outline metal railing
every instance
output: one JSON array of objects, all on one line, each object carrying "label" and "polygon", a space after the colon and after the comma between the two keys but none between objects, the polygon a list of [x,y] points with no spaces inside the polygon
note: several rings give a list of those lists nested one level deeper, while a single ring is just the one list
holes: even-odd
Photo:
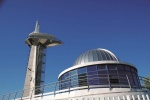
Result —
[{"label": "metal railing", "polygon": [[[135,88],[143,90],[150,90],[150,87],[146,87],[144,83],[147,82],[149,82],[150,84],[150,80],[146,78],[139,76],[140,86],[136,87],[137,86],[132,86],[128,78],[128,77],[127,75],[128,84],[124,85],[117,84],[115,85],[110,84],[104,85],[99,85],[97,84],[93,85],[95,84],[92,85],[87,82],[87,83],[84,83],[85,80],[87,81],[88,80],[87,78],[85,79],[78,80],[78,83],[74,84],[75,85],[70,85],[71,84],[69,80],[69,82],[65,82],[65,79],[64,82],[55,82],[43,85],[44,86],[37,87],[30,89],[23,90],[9,93],[7,94],[0,95],[0,100],[31,100],[32,98],[36,98],[40,97],[42,98],[44,96],[52,95],[56,96],[54,95],[59,94],[66,92],[74,91],[80,89],[88,89],[88,90],[92,88],[113,88],[113,86],[116,86],[121,88],[122,87],[131,88],[129,89]],[[27,92],[28,92],[31,91],[31,95],[27,97],[23,97],[23,94]],[[36,95],[32,94],[33,93],[35,92],[33,91],[40,91],[40,93]],[[62,84],[63,85],[67,85],[69,86],[65,86],[68,88],[62,89],[61,88]],[[82,82],[83,82],[83,83],[80,87],[79,83]],[[94,77],[97,78],[99,77]]]}]

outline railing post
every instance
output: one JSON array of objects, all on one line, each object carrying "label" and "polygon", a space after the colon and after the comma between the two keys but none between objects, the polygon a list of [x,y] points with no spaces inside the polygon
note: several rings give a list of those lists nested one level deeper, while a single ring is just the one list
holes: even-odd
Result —
[{"label": "railing post", "polygon": [[142,77],[138,76],[138,81],[139,87],[137,88],[142,89],[141,82],[141,78]]},{"label": "railing post", "polygon": [[69,80],[69,94],[70,92],[71,80]]},{"label": "railing post", "polygon": [[109,88],[111,91],[111,85],[109,73],[108,68],[108,66],[106,65],[108,76]]},{"label": "railing post", "polygon": [[55,84],[54,95],[55,96],[56,89],[57,83],[57,81]]},{"label": "railing post", "polygon": [[109,74],[108,76],[109,88],[111,91],[111,86]]},{"label": "railing post", "polygon": [[90,87],[88,82],[87,81],[88,87],[88,92],[90,89]]},{"label": "railing post", "polygon": [[23,90],[22,93],[21,100],[22,100],[23,95],[25,90]]},{"label": "railing post", "polygon": [[11,95],[11,92],[8,97],[8,100],[9,100],[9,99]]},{"label": "railing post", "polygon": [[43,85],[42,94],[41,99],[43,97],[45,85]]},{"label": "railing post", "polygon": [[88,91],[90,90],[88,78],[87,79]]},{"label": "railing post", "polygon": [[2,100],[4,100],[5,95],[3,95]]},{"label": "railing post", "polygon": [[17,91],[14,96],[14,100],[15,100],[17,93]]},{"label": "railing post", "polygon": [[128,82],[130,89],[131,90],[132,90],[130,82],[127,74],[126,75]]}]

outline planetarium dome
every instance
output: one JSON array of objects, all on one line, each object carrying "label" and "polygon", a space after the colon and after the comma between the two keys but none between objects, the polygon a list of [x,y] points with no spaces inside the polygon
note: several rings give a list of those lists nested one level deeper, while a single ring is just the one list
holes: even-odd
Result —
[{"label": "planetarium dome", "polygon": [[99,49],[95,49],[89,50],[80,55],[77,59],[73,65],[76,66],[74,65],[78,65],[90,62],[101,61],[119,61],[119,59],[110,51],[105,49],[97,48]]}]

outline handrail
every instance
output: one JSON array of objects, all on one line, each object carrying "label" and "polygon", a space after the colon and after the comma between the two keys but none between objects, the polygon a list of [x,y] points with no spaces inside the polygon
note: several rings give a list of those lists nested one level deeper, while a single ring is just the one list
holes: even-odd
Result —
[{"label": "handrail", "polygon": [[[83,79],[79,79],[78,82],[83,82],[82,86],[78,86],[80,85],[74,80],[72,81],[76,84],[70,85],[71,84],[70,80],[69,82],[67,82],[64,80],[56,82],[49,83],[41,86],[38,86],[33,89],[27,89],[13,92],[1,95],[0,96],[0,100],[18,100],[20,99],[16,99],[19,98],[24,100],[26,99],[30,99],[38,97],[42,97],[48,95],[54,95],[55,97],[55,94],[59,94],[61,93],[68,92],[78,89],[88,89],[88,90],[92,88],[107,88],[105,87],[109,88],[110,84],[102,85],[99,84],[91,85],[87,82],[83,83],[91,78],[85,78]],[[150,91],[150,88],[142,85],[145,85],[141,82],[145,81],[150,83],[150,80],[146,78],[139,76],[140,85],[141,85],[140,87],[134,86],[133,87],[130,83],[130,79],[129,81],[128,77],[127,75],[128,84],[124,85],[116,84],[114,84],[116,86],[124,87],[123,86],[131,89],[133,88],[137,88],[142,90],[149,89]],[[42,90],[40,94],[34,95],[29,96],[31,97],[23,97],[23,94],[24,93],[29,91],[33,91],[40,90],[38,89]],[[60,86],[61,86],[63,85],[67,86],[67,88],[61,89]],[[92,78],[91,79],[96,79],[99,77],[94,77]],[[111,89],[112,87],[113,89],[113,84],[111,84]]]}]

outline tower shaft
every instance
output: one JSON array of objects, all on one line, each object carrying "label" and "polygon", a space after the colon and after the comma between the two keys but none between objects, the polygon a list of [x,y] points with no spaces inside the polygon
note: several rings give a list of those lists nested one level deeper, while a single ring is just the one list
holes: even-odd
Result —
[{"label": "tower shaft", "polygon": [[[37,46],[32,45],[31,47],[29,56],[27,69],[25,82],[24,86],[24,90],[25,90],[23,95],[24,97],[34,95],[34,94],[38,94],[42,92],[42,89],[39,87],[44,84],[44,80],[45,68],[45,59],[46,53],[45,55],[46,48],[42,46],[41,45]],[[33,89],[34,89],[34,91],[30,91]]]},{"label": "tower shaft", "polygon": [[26,76],[24,86],[24,90],[23,97],[26,97],[42,93],[43,91],[41,87],[41,85],[44,85],[45,66],[45,60],[46,54],[45,52],[47,47],[49,47],[56,46],[61,44],[63,43],[54,36],[49,34],[41,33],[39,30],[39,24],[37,20],[36,24],[35,29],[32,33],[30,33],[28,38],[26,39],[25,43],[31,48],[30,51],[28,62],[27,70],[26,72]]}]

